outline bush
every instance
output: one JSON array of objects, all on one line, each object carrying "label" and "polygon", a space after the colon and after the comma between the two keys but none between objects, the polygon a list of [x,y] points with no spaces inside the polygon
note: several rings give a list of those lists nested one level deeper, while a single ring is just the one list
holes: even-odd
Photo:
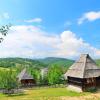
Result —
[{"label": "bush", "polygon": [[89,88],[85,91],[93,93],[97,91],[97,90],[94,86],[93,88]]}]

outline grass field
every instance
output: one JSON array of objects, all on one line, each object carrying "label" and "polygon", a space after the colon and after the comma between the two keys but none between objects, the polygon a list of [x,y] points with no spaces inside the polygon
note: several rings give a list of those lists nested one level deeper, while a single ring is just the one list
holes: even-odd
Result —
[{"label": "grass field", "polygon": [[62,100],[61,97],[77,97],[89,95],[91,93],[80,93],[69,91],[65,88],[38,88],[38,89],[24,90],[24,93],[22,94],[18,94],[9,96],[1,94],[0,95],[0,100]]}]

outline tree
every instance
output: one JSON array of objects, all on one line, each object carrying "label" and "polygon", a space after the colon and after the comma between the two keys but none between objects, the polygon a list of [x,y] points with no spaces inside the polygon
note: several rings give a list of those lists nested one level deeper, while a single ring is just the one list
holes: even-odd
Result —
[{"label": "tree", "polygon": [[[12,93],[14,92],[12,91],[11,90],[17,87],[18,86],[16,78],[16,74],[14,72],[14,70],[13,72],[10,68],[10,70],[0,71],[0,87],[5,89],[6,91],[7,89],[6,93],[9,93],[7,94]],[[0,37],[0,44],[3,40],[5,35],[6,36],[7,35],[9,30],[11,26],[10,23],[9,25],[1,26],[0,31],[0,35],[1,33],[2,37]]]},{"label": "tree", "polygon": [[53,85],[61,83],[62,79],[61,78],[63,74],[61,67],[60,67],[56,65],[51,65],[53,66],[49,69],[48,76],[48,83],[51,85]]},{"label": "tree", "polygon": [[14,93],[13,89],[17,88],[19,84],[18,83],[16,77],[16,73],[11,69],[9,70],[1,71],[0,74],[0,87],[2,87],[5,91],[3,92],[9,94]]},{"label": "tree", "polygon": [[37,85],[40,85],[41,83],[41,77],[40,70],[35,68],[29,68],[30,70],[31,75],[32,75],[35,80]]},{"label": "tree", "polygon": [[[10,23],[9,25],[1,26],[0,31],[0,32],[2,36],[6,36],[7,35],[9,30],[11,26]],[[0,37],[0,44],[2,42],[4,38],[2,37]]]}]

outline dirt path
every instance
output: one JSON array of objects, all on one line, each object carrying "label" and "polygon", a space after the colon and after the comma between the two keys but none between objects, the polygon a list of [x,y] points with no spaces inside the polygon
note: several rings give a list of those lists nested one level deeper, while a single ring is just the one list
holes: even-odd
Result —
[{"label": "dirt path", "polygon": [[87,96],[74,97],[61,97],[61,100],[100,100],[100,92],[96,93],[94,93]]}]

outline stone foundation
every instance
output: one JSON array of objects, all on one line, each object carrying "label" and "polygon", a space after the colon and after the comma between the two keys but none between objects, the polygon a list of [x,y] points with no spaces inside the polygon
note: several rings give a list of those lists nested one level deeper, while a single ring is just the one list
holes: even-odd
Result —
[{"label": "stone foundation", "polygon": [[68,89],[72,91],[80,92],[84,92],[82,90],[82,87],[74,85],[68,85],[67,88]]}]

